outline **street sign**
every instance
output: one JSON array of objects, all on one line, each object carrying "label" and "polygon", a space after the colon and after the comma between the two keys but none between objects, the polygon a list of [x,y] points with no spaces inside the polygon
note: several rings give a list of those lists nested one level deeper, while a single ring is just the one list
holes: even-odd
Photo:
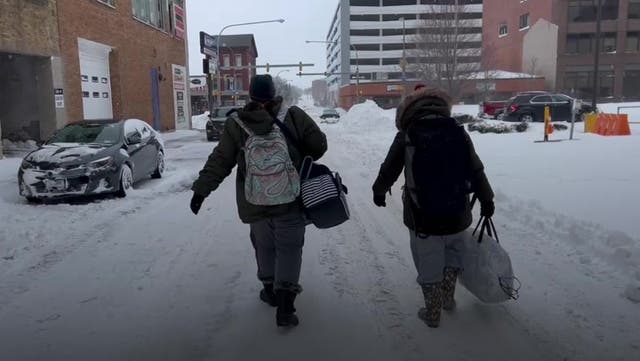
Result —
[{"label": "street sign", "polygon": [[201,53],[215,58],[217,57],[217,45],[216,38],[213,36],[201,31],[200,34],[200,45]]}]

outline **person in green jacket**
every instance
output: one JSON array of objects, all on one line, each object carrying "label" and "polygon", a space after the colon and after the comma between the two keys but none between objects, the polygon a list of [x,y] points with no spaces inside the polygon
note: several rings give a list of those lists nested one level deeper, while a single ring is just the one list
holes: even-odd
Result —
[{"label": "person in green jacket", "polygon": [[302,289],[299,282],[306,222],[299,199],[286,204],[272,205],[267,206],[251,204],[245,196],[245,179],[247,174],[245,159],[245,145],[249,136],[247,130],[258,136],[273,132],[275,125],[274,117],[281,119],[290,136],[296,139],[292,141],[286,137],[289,155],[294,166],[299,171],[305,156],[309,156],[316,160],[323,156],[327,149],[327,141],[325,135],[310,116],[297,106],[282,110],[282,98],[277,95],[271,75],[254,75],[250,85],[250,102],[242,109],[237,111],[237,116],[246,129],[243,129],[233,114],[227,119],[222,137],[210,156],[192,187],[193,193],[191,208],[194,214],[198,213],[206,197],[217,188],[237,164],[236,181],[236,197],[239,216],[242,222],[250,225],[250,237],[255,249],[258,271],[258,278],[263,284],[263,288],[260,292],[260,299],[271,306],[277,307],[276,320],[278,326],[294,326],[298,324],[294,303],[296,296]]},{"label": "person in green jacket", "polygon": [[[438,89],[419,87],[398,106],[396,117],[396,126],[398,131],[372,188],[374,205],[386,207],[386,195],[404,170],[406,175],[403,190],[404,223],[410,229],[412,254],[418,273],[417,281],[421,286],[425,301],[425,307],[420,309],[418,316],[430,327],[438,327],[442,308],[449,311],[455,308],[454,296],[456,283],[461,264],[460,250],[466,231],[472,222],[471,205],[468,194],[473,192],[481,204],[481,215],[490,218],[494,212],[494,194],[484,171],[484,167],[475,150],[469,135],[451,116],[452,101],[449,95]],[[419,151],[427,153],[420,158],[425,163],[408,163],[410,159],[414,162]],[[411,144],[412,136],[426,144]],[[437,204],[424,204],[427,199]],[[421,180],[427,184],[418,184]]]}]

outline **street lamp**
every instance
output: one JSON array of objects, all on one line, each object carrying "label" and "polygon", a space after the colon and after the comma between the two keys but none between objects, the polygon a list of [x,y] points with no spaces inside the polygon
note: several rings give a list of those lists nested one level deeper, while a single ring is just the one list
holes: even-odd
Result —
[{"label": "street lamp", "polygon": [[[359,66],[359,54],[357,49],[353,44],[349,43],[351,49],[354,50],[356,57],[356,74],[355,72],[356,78],[356,95],[357,103],[360,103],[360,99]],[[339,42],[337,41],[315,41],[307,40],[304,42],[308,44],[311,43],[337,44]],[[351,75],[350,64],[349,66],[349,75]]]},{"label": "street lamp", "polygon": [[406,34],[405,17],[400,17],[402,18],[398,19],[402,21],[403,28],[402,53],[401,67],[402,71],[403,92],[403,96],[406,96],[406,68],[407,64],[406,57],[406,43],[405,38]]},{"label": "street lamp", "polygon": [[216,54],[218,58],[217,61],[217,70],[218,76],[217,85],[218,83],[217,102],[218,106],[221,106],[221,91],[222,89],[221,84],[220,49],[220,39],[224,30],[228,29],[228,28],[241,26],[261,24],[272,23],[278,22],[279,23],[283,23],[286,21],[283,19],[276,19],[274,20],[270,20],[251,22],[232,24],[224,26],[220,31],[216,40]]},{"label": "street lamp", "polygon": [[290,72],[290,70],[286,69],[288,70],[284,70],[280,71],[276,74],[276,78],[279,77],[280,74],[286,72]]}]

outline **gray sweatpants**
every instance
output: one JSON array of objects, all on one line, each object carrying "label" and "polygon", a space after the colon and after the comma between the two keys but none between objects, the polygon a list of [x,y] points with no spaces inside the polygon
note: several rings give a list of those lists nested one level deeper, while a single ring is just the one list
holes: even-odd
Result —
[{"label": "gray sweatpants", "polygon": [[296,292],[301,292],[299,282],[302,258],[302,249],[304,244],[305,222],[301,212],[295,212],[284,215],[263,220],[251,224],[251,239],[255,249],[258,268],[258,278],[264,283],[275,282],[274,289],[286,289]]},{"label": "gray sweatpants", "polygon": [[444,267],[460,268],[462,264],[461,261],[461,248],[463,244],[466,231],[456,234],[441,236],[426,236],[416,235],[416,232],[411,231],[411,251],[418,274],[417,281],[419,285],[425,285],[443,281]]}]

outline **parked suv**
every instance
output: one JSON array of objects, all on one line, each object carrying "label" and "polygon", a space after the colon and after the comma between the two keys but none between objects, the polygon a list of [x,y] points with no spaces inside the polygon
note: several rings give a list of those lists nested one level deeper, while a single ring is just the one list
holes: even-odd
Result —
[{"label": "parked suv", "polygon": [[550,106],[550,112],[552,121],[571,121],[572,117],[573,102],[577,102],[577,112],[576,121],[582,121],[582,115],[593,110],[591,106],[582,102],[581,100],[572,98],[562,94],[548,93],[532,92],[530,93],[522,93],[511,99],[506,106],[504,118],[505,121],[524,122],[540,122],[544,121],[544,110],[546,106]]},{"label": "parked suv", "polygon": [[227,114],[235,107],[224,107],[214,108],[213,113],[210,117],[206,124],[206,136],[208,141],[219,140],[224,130],[225,123],[227,118]]}]

